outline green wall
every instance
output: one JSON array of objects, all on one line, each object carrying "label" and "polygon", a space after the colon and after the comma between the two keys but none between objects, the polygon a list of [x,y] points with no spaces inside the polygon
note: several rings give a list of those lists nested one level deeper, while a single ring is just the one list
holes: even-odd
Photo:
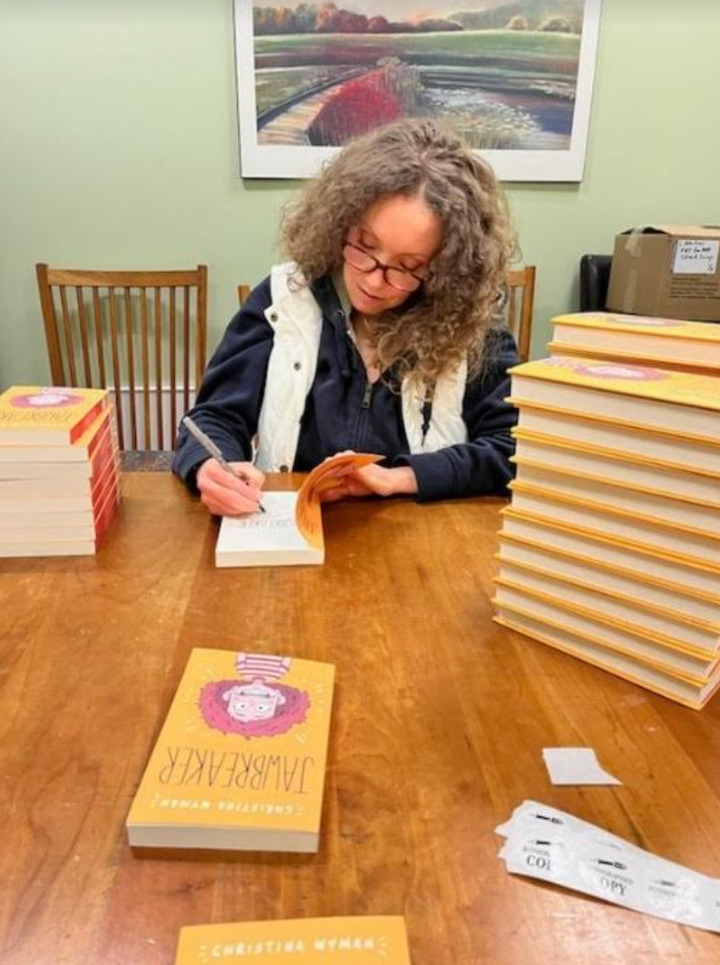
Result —
[{"label": "green wall", "polygon": [[[204,261],[210,268],[210,343],[214,346],[234,308],[237,281],[258,282],[278,253],[274,249],[279,210],[295,189],[293,182],[243,181],[238,177],[231,0],[0,0],[0,384],[46,382],[48,374],[34,271],[36,260],[60,267],[139,268],[188,267]],[[516,184],[507,186],[525,261],[539,266],[532,354],[541,355],[548,337],[547,318],[577,306],[577,262],[582,253],[610,251],[616,230],[650,221],[720,223],[720,128],[717,103],[720,74],[720,3],[710,0],[604,0],[586,179],[579,185]]]}]

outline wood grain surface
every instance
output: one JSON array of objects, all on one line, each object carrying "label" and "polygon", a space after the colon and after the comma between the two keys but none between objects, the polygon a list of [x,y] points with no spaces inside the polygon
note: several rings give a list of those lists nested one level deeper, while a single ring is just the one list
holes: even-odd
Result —
[{"label": "wood grain surface", "polygon": [[[365,914],[405,914],[414,965],[524,965],[551,962],[709,965],[720,961],[720,937],[654,919],[505,873],[494,828],[527,797],[560,807],[675,861],[720,877],[720,699],[697,714],[497,626],[491,620],[493,555],[502,501],[489,499],[421,505],[409,500],[355,501],[325,507],[326,563],[323,567],[216,570],[212,561],[218,523],[168,474],[125,476],[122,509],[97,559],[0,561],[0,963],[13,965],[172,965],[178,930],[182,925],[262,918]],[[131,851],[123,821],[185,663],[193,646],[275,652],[336,663],[337,681],[320,851],[316,856]],[[624,787],[552,788],[540,757],[543,746],[591,746]]]}]

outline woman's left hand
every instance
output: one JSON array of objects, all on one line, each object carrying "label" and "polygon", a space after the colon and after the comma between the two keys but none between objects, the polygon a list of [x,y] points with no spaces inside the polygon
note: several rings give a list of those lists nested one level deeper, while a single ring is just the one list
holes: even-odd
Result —
[{"label": "woman's left hand", "polygon": [[417,480],[411,467],[386,468],[373,464],[356,470],[337,479],[336,486],[322,493],[321,498],[323,502],[335,501],[350,497],[376,496],[409,495],[417,493]]}]

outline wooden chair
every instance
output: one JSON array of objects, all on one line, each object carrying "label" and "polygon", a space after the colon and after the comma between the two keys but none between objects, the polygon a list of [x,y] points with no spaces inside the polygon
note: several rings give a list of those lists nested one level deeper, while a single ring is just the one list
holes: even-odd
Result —
[{"label": "wooden chair", "polygon": [[536,266],[527,266],[523,268],[509,271],[506,276],[507,292],[507,300],[504,311],[508,327],[516,340],[521,361],[527,361],[529,354],[533,312],[536,271]]},{"label": "wooden chair", "polygon": [[240,284],[237,286],[238,302],[241,308],[251,291],[250,286],[244,284]]},{"label": "wooden chair", "polygon": [[207,330],[207,267],[201,264],[194,270],[162,271],[92,271],[55,269],[38,263],[36,269],[53,384],[107,388],[110,381],[114,400],[120,449],[172,449],[177,425],[178,401],[183,412],[188,409],[205,370]]}]

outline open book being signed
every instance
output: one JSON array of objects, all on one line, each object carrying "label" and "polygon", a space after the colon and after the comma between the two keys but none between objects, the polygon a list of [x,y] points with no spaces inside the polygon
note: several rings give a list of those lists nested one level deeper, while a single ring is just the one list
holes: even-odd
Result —
[{"label": "open book being signed", "polygon": [[361,467],[380,461],[381,456],[361,453],[343,453],[323,462],[308,475],[299,491],[264,491],[262,501],[266,512],[240,517],[223,517],[216,547],[216,567],[320,564],[324,562],[324,542],[322,525],[321,494],[335,486],[339,478]]}]

